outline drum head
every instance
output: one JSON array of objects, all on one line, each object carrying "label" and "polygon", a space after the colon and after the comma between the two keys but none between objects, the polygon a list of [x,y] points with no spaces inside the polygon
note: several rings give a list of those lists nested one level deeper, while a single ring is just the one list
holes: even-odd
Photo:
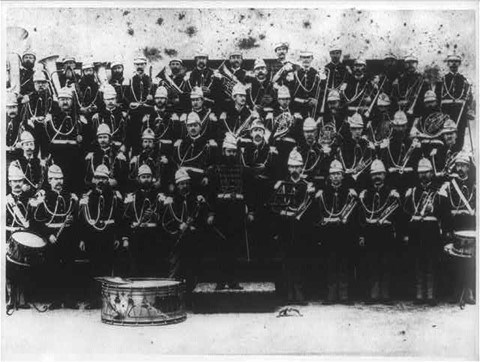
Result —
[{"label": "drum head", "polygon": [[178,281],[172,280],[159,279],[159,280],[150,279],[147,279],[143,280],[134,280],[130,283],[126,285],[121,285],[136,288],[152,288],[165,287],[178,285],[180,284]]},{"label": "drum head", "polygon": [[39,236],[35,234],[29,232],[25,232],[19,231],[21,232],[15,232],[11,237],[18,243],[31,248],[42,248],[46,246],[46,242]]}]

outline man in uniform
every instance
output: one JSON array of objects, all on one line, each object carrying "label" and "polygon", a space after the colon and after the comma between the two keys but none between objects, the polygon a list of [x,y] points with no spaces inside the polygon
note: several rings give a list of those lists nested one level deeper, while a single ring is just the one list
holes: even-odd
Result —
[{"label": "man in uniform", "polygon": [[179,58],[171,58],[168,65],[164,67],[157,76],[159,82],[158,86],[164,86],[168,91],[168,106],[172,108],[175,113],[180,114],[186,112],[188,108],[189,99],[188,98],[188,93],[184,92],[185,87],[185,83],[184,79],[185,75],[185,70],[183,66],[183,61]]},{"label": "man in uniform", "polygon": [[101,99],[99,93],[99,85],[95,79],[95,75],[94,64],[91,62],[84,62],[82,65],[82,71],[83,75],[80,80],[78,84],[79,92],[78,96],[80,105],[80,112],[88,118],[96,112]]},{"label": "man in uniform", "polygon": [[320,145],[318,137],[318,129],[317,124],[314,119],[309,117],[305,119],[303,126],[303,139],[300,143],[298,148],[304,162],[304,166],[302,170],[302,176],[309,182],[313,183],[316,189],[323,187],[325,180],[325,176],[328,171],[328,167],[331,161],[335,151],[331,149],[331,145]]},{"label": "man in uniform", "polygon": [[163,200],[162,219],[162,225],[165,232],[169,234],[172,241],[171,251],[169,257],[170,266],[169,275],[170,278],[178,278],[186,280],[187,303],[190,303],[191,294],[196,285],[202,249],[201,241],[205,228],[205,224],[213,225],[215,214],[209,209],[204,196],[196,194],[192,189],[188,172],[181,167],[175,174],[175,189],[172,197],[168,197]]},{"label": "man in uniform", "polygon": [[[205,106],[205,100],[203,91],[201,87],[197,87],[192,90],[190,94],[191,104],[191,112],[197,114],[200,120],[201,130],[201,135],[209,140],[216,140],[218,133],[218,125],[217,123],[218,119],[213,109]],[[183,113],[180,119],[183,123],[186,120],[188,113]]]},{"label": "man in uniform", "polygon": [[142,119],[152,107],[153,96],[150,94],[152,85],[152,81],[149,75],[144,72],[147,64],[147,59],[142,56],[134,58],[135,73],[131,79],[127,94],[130,120],[127,123],[127,137],[126,141],[127,145],[127,150],[131,152],[131,156],[135,155],[139,152],[141,147],[140,143],[142,123]]},{"label": "man in uniform", "polygon": [[386,170],[383,162],[377,159],[373,161],[370,170],[371,185],[360,193],[359,198],[360,204],[359,208],[360,224],[362,226],[360,230],[360,245],[365,247],[367,256],[369,284],[368,293],[369,297],[368,302],[370,304],[381,302],[382,303],[391,304],[390,293],[390,280],[392,269],[392,264],[395,247],[395,241],[396,235],[402,231],[398,229],[398,219],[400,208],[400,196],[398,192],[385,184]]},{"label": "man in uniform", "polygon": [[33,75],[33,81],[34,89],[28,96],[24,96],[21,114],[22,122],[30,125],[33,129],[36,140],[36,154],[40,153],[40,157],[45,158],[48,153],[48,139],[45,132],[45,116],[52,111],[52,107],[55,106],[51,92],[48,83],[45,72],[40,70],[36,70]]},{"label": "man in uniform", "polygon": [[218,126],[218,131],[217,142],[219,143],[223,142],[226,134],[230,133],[236,137],[243,137],[249,130],[249,124],[251,120],[258,117],[258,113],[251,111],[246,104],[246,98],[247,94],[245,88],[242,84],[238,83],[232,88],[232,96],[234,103],[227,108],[225,112],[222,112]]},{"label": "man in uniform", "polygon": [[169,154],[171,154],[174,142],[178,139],[182,138],[184,130],[177,114],[173,112],[171,108],[168,105],[168,92],[166,88],[162,86],[160,86],[156,89],[154,98],[155,104],[152,110],[144,117],[142,131],[143,131],[147,128],[151,128],[155,134],[155,142],[160,143],[162,148],[169,149]]},{"label": "man in uniform", "polygon": [[[378,85],[379,91],[384,93],[394,102],[396,99],[392,99],[393,95],[393,84],[398,77],[399,73],[397,63],[397,56],[390,52],[385,55],[383,62],[383,72],[374,78],[373,82]],[[396,110],[396,106],[395,102],[392,108]]]},{"label": "man in uniform", "polygon": [[[10,238],[14,232],[27,230],[30,226],[30,208],[28,207],[29,199],[33,192],[26,191],[24,179],[24,175],[17,162],[15,161],[8,166],[8,183],[11,191],[6,197],[6,241],[11,243]],[[7,251],[6,275],[7,299],[7,310],[15,308],[22,308],[29,309],[28,298],[25,294],[31,291],[32,281],[33,275],[25,268],[10,259]]]},{"label": "man in uniform", "polygon": [[106,85],[102,90],[104,107],[101,107],[98,113],[95,113],[92,117],[92,125],[93,131],[97,132],[100,125],[104,124],[109,127],[111,134],[111,143],[116,149],[126,153],[126,149],[125,145],[126,139],[126,129],[128,121],[128,116],[126,111],[122,110],[121,105],[117,103],[117,93],[113,87],[113,86]]},{"label": "man in uniform", "polygon": [[27,95],[34,91],[33,77],[36,59],[36,54],[32,50],[28,50],[23,53],[22,58],[22,67],[20,70],[20,95]]},{"label": "man in uniform", "polygon": [[117,190],[125,191],[126,187],[126,177],[128,168],[126,158],[123,152],[113,145],[111,139],[112,137],[110,129],[106,123],[101,123],[97,129],[97,143],[92,152],[89,152],[85,158],[86,169],[85,176],[85,186],[89,188],[96,183],[95,175],[96,169],[101,165],[105,165],[109,171],[109,186]]},{"label": "man in uniform", "polygon": [[418,114],[421,109],[421,101],[424,92],[422,92],[424,85],[422,74],[417,70],[418,60],[416,56],[412,55],[408,55],[404,60],[405,71],[393,83],[393,98],[398,105],[400,110],[404,111],[410,119],[409,120],[409,124],[411,124],[411,119],[413,116]]},{"label": "man in uniform", "polygon": [[250,129],[250,137],[241,139],[240,149],[242,161],[245,167],[245,189],[246,197],[254,202],[253,210],[249,210],[247,218],[250,234],[253,238],[252,242],[252,253],[256,254],[261,262],[265,262],[268,258],[272,256],[271,231],[265,225],[270,225],[270,216],[268,203],[275,178],[278,179],[280,174],[278,164],[278,152],[274,146],[270,146],[266,141],[265,136],[265,125],[258,119],[252,122]]},{"label": "man in uniform", "polygon": [[194,58],[195,64],[195,68],[191,71],[187,72],[184,78],[185,83],[184,86],[184,92],[191,93],[197,87],[201,89],[202,93],[202,97],[205,96],[205,101],[207,101],[211,107],[215,108],[216,112],[221,106],[221,82],[220,84],[221,75],[218,70],[214,70],[208,67],[208,55],[198,51]]},{"label": "man in uniform", "polygon": [[67,190],[77,193],[81,192],[83,185],[83,177],[82,172],[84,169],[83,164],[82,149],[84,130],[87,125],[85,119],[74,110],[72,104],[73,100],[72,91],[68,88],[62,88],[59,92],[58,96],[59,102],[59,110],[55,110],[46,116],[46,133],[49,140],[49,156],[51,156],[51,160],[63,170],[65,175],[65,185]]},{"label": "man in uniform", "polygon": [[366,75],[366,60],[359,58],[355,60],[353,67],[353,74],[347,77],[346,82],[340,87],[341,95],[347,107],[350,116],[355,113],[359,113],[364,114],[371,102],[374,96],[373,94],[374,89]]},{"label": "man in uniform", "polygon": [[158,231],[159,223],[160,202],[158,198],[158,192],[153,186],[153,178],[152,171],[147,164],[143,164],[138,169],[136,190],[126,195],[124,201],[123,225],[122,240],[123,246],[130,249],[132,257],[132,262],[130,275],[141,277],[158,277],[164,275],[166,271],[166,265],[164,245],[160,240]]},{"label": "man in uniform", "polygon": [[463,147],[465,132],[470,117],[469,112],[472,106],[472,97],[471,86],[465,77],[457,71],[463,58],[456,54],[452,54],[447,57],[447,64],[450,71],[443,77],[441,87],[441,108],[443,112],[448,114],[453,121],[457,124],[460,147]]},{"label": "man in uniform", "polygon": [[101,164],[96,167],[93,177],[93,187],[83,195],[79,203],[79,222],[80,240],[79,247],[81,251],[86,253],[90,262],[90,269],[89,274],[92,283],[89,287],[88,302],[86,309],[93,309],[100,308],[100,284],[92,278],[94,277],[107,276],[113,276],[114,260],[114,249],[120,248],[120,231],[119,226],[122,214],[122,198],[119,192],[112,189],[109,183],[110,175],[110,171],[105,164]]},{"label": "man in uniform", "polygon": [[22,123],[19,113],[17,99],[14,93],[8,92],[7,91],[6,104],[6,158],[7,164],[16,159],[17,159],[20,153],[19,147],[20,135],[24,129],[24,123]]},{"label": "man in uniform", "polygon": [[71,56],[65,56],[63,60],[63,70],[58,74],[60,85],[63,88],[67,87],[68,88],[76,88],[79,81],[79,76],[75,73],[76,63],[76,59]]},{"label": "man in uniform", "polygon": [[[471,168],[471,162],[469,154],[465,152],[460,152],[455,158],[455,162],[454,171],[451,175],[450,181],[445,185],[449,203],[449,207],[451,211],[453,220],[453,228],[455,231],[472,230],[476,230],[476,191],[475,172]],[[464,292],[463,299],[468,304],[475,304],[475,255],[470,259],[463,259],[456,264],[454,272],[454,297],[453,301],[457,302],[462,296],[462,289]]]},{"label": "man in uniform", "polygon": [[387,184],[396,189],[403,195],[408,187],[414,186],[415,178],[414,169],[422,155],[420,141],[416,138],[410,139],[407,130],[407,115],[402,111],[397,111],[394,116],[392,122],[392,132],[386,147],[382,149],[380,158],[384,163],[388,169],[387,180]]},{"label": "man in uniform", "polygon": [[139,154],[131,158],[129,167],[128,178],[130,182],[129,189],[135,189],[138,178],[139,171],[142,165],[148,165],[152,173],[151,177],[152,181],[152,187],[156,190],[168,191],[168,186],[167,182],[171,179],[170,170],[169,160],[164,152],[164,148],[163,144],[155,145],[155,134],[153,130],[149,128],[146,128],[142,135],[142,149]]},{"label": "man in uniform", "polygon": [[350,128],[348,122],[348,110],[342,106],[340,93],[337,90],[333,89],[328,92],[326,111],[323,118],[325,124],[330,123],[334,125],[337,132],[341,137],[348,137],[350,133]]},{"label": "man in uniform", "polygon": [[457,141],[457,128],[453,120],[448,118],[443,125],[443,129],[441,131],[442,140],[439,140],[435,147],[431,148],[429,155],[434,169],[434,176],[441,181],[447,181],[454,168],[455,158],[457,154],[461,151],[460,145]]},{"label": "man in uniform", "polygon": [[419,304],[426,303],[436,306],[436,293],[435,282],[437,263],[443,246],[442,239],[450,239],[452,228],[452,222],[446,192],[433,182],[433,168],[431,162],[423,157],[418,164],[418,184],[406,191],[403,208],[408,217],[408,234],[405,238],[410,247],[415,267],[415,280],[416,292],[415,303]]},{"label": "man in uniform", "polygon": [[297,66],[287,59],[287,54],[289,50],[289,44],[286,42],[281,42],[276,44],[274,50],[277,57],[271,65],[270,74],[270,79],[272,83],[278,86],[285,86],[290,83],[294,80],[294,72],[296,67]]},{"label": "man in uniform", "polygon": [[274,223],[277,237],[280,243],[280,251],[282,263],[282,273],[281,284],[276,286],[286,289],[288,303],[305,303],[305,298],[303,289],[305,266],[308,253],[308,241],[311,236],[310,221],[307,211],[312,201],[315,189],[312,184],[301,178],[303,163],[302,157],[296,149],[292,149],[288,159],[288,170],[289,176],[284,179],[279,180],[274,186],[274,191],[270,203],[274,217]]},{"label": "man in uniform", "polygon": [[186,119],[187,135],[183,139],[177,140],[174,146],[173,160],[178,169],[182,167],[188,172],[191,179],[192,190],[196,193],[205,193],[208,182],[208,178],[205,172],[208,167],[214,163],[217,151],[217,145],[213,140],[209,140],[206,136],[201,134],[201,122],[198,114],[194,112],[190,112]]},{"label": "man in uniform", "polygon": [[308,116],[312,117],[316,119],[319,112],[318,104],[323,99],[323,95],[319,91],[319,87],[326,90],[324,82],[321,82],[320,74],[316,69],[311,66],[313,59],[313,53],[305,51],[300,53],[300,59],[302,66],[294,74],[293,86],[290,86],[293,101],[292,108],[294,112],[299,112],[304,119]]},{"label": "man in uniform", "polygon": [[32,134],[27,131],[23,131],[20,137],[20,142],[22,149],[23,153],[18,157],[18,163],[24,175],[25,179],[25,190],[37,192],[43,185],[44,177],[44,165],[38,157],[34,155],[35,145],[35,140]]},{"label": "man in uniform", "polygon": [[289,155],[291,151],[300,140],[302,131],[302,116],[298,113],[292,113],[290,108],[291,96],[287,86],[281,86],[278,90],[277,100],[278,106],[270,113],[265,117],[266,127],[270,132],[269,143],[275,146],[279,153],[279,159],[281,171],[286,171],[286,166]]},{"label": "man in uniform", "polygon": [[229,54],[228,64],[225,64],[225,67],[223,69],[224,74],[232,80],[240,82],[241,84],[245,84],[245,78],[247,74],[246,70],[242,68],[243,60],[243,56],[241,51],[234,51]]},{"label": "man in uniform", "polygon": [[50,280],[53,284],[54,290],[54,301],[49,308],[54,309],[61,308],[62,301],[66,308],[79,309],[73,298],[73,293],[76,283],[74,269],[74,263],[78,248],[78,226],[75,221],[78,211],[78,198],[74,193],[70,193],[63,185],[63,171],[58,165],[54,164],[48,168],[48,181],[50,188],[46,190],[40,190],[30,202],[32,209],[32,229],[36,231],[46,239],[48,243],[47,254]]},{"label": "man in uniform", "polygon": [[340,91],[340,86],[345,83],[348,77],[349,73],[348,69],[342,61],[341,63],[342,50],[338,44],[333,43],[330,47],[329,52],[331,60],[325,67],[325,71],[327,79],[328,90],[335,90]]},{"label": "man in uniform", "polygon": [[364,127],[362,116],[356,112],[352,117],[349,117],[348,122],[350,129],[350,136],[343,139],[340,147],[339,148],[339,159],[343,165],[346,176],[342,176],[342,180],[346,183],[348,187],[355,187],[359,189],[365,188],[366,180],[367,176],[364,171],[368,168],[372,160],[372,144],[363,137],[362,134]]},{"label": "man in uniform", "polygon": [[250,108],[256,110],[263,119],[267,113],[273,111],[273,107],[275,92],[272,82],[267,77],[268,74],[266,65],[263,59],[256,59],[254,65],[254,78],[248,78],[248,83],[247,102]]},{"label": "man in uniform", "polygon": [[124,66],[122,61],[118,60],[115,60],[110,63],[111,75],[109,82],[110,85],[113,86],[116,93],[116,102],[119,107],[123,110],[127,110],[128,108],[127,90],[129,89],[129,80],[124,77]]},{"label": "man in uniform", "polygon": [[[216,214],[215,223],[217,228],[217,260],[219,268],[219,272],[216,289],[223,289],[227,286],[232,289],[242,289],[235,277],[236,258],[245,243],[248,243],[248,239],[246,227],[246,217],[248,212],[254,212],[251,197],[252,195],[245,194],[244,181],[244,167],[240,160],[236,138],[228,132],[222,144],[222,155],[219,163],[210,169],[209,176],[211,194],[209,204]],[[248,244],[246,246],[247,259],[251,258]]]},{"label": "man in uniform", "polygon": [[367,127],[367,139],[375,145],[376,149],[378,155],[378,147],[385,147],[385,140],[389,139],[392,131],[392,126],[391,124],[392,116],[390,112],[391,108],[390,109],[391,104],[390,99],[385,93],[380,93],[377,99],[376,106],[373,112],[369,115],[368,120]]},{"label": "man in uniform", "polygon": [[319,190],[315,196],[314,210],[312,210],[315,226],[318,230],[315,234],[324,254],[327,268],[327,295],[324,304],[333,304],[337,302],[350,304],[349,281],[349,270],[352,258],[353,247],[358,239],[358,235],[355,211],[357,203],[357,193],[352,189],[347,187],[343,181],[344,177],[344,168],[338,160],[333,160],[330,165],[329,174],[329,180],[324,190]]}]

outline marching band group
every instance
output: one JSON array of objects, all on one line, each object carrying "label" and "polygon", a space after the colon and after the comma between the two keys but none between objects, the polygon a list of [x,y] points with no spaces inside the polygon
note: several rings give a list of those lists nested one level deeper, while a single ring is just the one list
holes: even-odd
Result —
[{"label": "marching band group", "polygon": [[[450,72],[441,77],[432,72],[418,72],[418,60],[413,54],[399,60],[394,54],[386,54],[380,74],[368,74],[366,61],[360,58],[351,63],[342,61],[342,50],[335,44],[329,49],[331,60],[323,69],[312,68],[313,53],[301,52],[299,62],[287,60],[289,45],[281,42],[274,49],[277,57],[268,67],[264,60],[256,59],[252,70],[244,70],[242,54],[236,51],[216,69],[210,68],[208,54],[196,53],[193,70],[185,70],[181,59],[175,57],[156,75],[147,74],[147,58],[139,56],[134,59],[135,72],[130,79],[123,74],[124,64],[118,59],[107,64],[84,61],[81,65],[72,57],[65,57],[58,70],[55,56],[37,60],[33,50],[23,53],[18,80],[10,72],[6,108],[8,184],[7,209],[7,272],[9,302],[28,308],[29,284],[37,270],[46,270],[56,293],[52,307],[77,307],[70,294],[75,262],[80,254],[89,259],[91,277],[105,275],[185,278],[188,292],[193,290],[201,264],[203,239],[217,239],[218,289],[242,288],[235,275],[239,244],[257,259],[268,258],[274,248],[282,260],[282,269],[276,284],[278,292],[289,302],[304,303],[305,263],[320,252],[326,263],[325,303],[351,303],[350,272],[358,245],[365,250],[368,280],[367,302],[391,303],[390,278],[398,245],[407,245],[414,273],[415,302],[436,304],[438,260],[445,244],[452,241],[456,230],[475,230],[475,171],[466,131],[473,116],[471,86],[459,71],[461,56],[452,53],[446,60]],[[467,302],[474,303],[474,273],[470,264],[455,271]],[[42,238],[46,247],[31,251],[21,239],[25,234]],[[93,286],[88,306],[97,308],[100,297]],[[129,256],[119,263],[121,249]]]}]

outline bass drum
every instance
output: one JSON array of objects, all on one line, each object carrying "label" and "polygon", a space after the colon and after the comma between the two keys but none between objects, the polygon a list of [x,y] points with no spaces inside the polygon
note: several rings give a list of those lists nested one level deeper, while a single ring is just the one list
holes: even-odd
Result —
[{"label": "bass drum", "polygon": [[172,279],[168,279],[144,278],[145,279],[98,278],[102,284],[102,298],[101,321],[108,324],[130,326],[161,325],[183,322],[186,318],[184,295],[185,287],[184,282]]},{"label": "bass drum", "polygon": [[45,263],[45,254],[47,243],[43,238],[34,233],[26,231],[17,231],[12,234],[8,242],[8,247],[6,256],[8,261],[12,263],[26,267],[32,267],[39,266]]}]

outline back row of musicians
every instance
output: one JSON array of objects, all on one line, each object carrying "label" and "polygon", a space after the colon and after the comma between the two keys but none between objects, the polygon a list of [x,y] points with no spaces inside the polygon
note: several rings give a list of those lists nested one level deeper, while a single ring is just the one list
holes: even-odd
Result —
[{"label": "back row of musicians", "polygon": [[[93,275],[111,274],[114,248],[130,251],[129,268],[120,274],[151,276],[159,273],[166,254],[170,262],[163,275],[186,278],[189,292],[194,288],[203,237],[213,232],[220,241],[218,288],[240,288],[234,274],[235,246],[244,238],[248,258],[253,244],[259,257],[267,255],[272,242],[279,244],[284,267],[276,287],[291,302],[303,302],[303,265],[311,243],[321,243],[328,262],[327,303],[350,301],[348,275],[353,248],[358,242],[369,250],[370,300],[389,302],[390,261],[397,241],[409,242],[415,262],[416,301],[435,304],[435,267],[443,241],[450,239],[453,230],[475,229],[475,184],[472,158],[463,149],[471,102],[469,83],[458,73],[459,55],[448,56],[450,71],[434,88],[416,71],[417,59],[409,55],[405,60],[406,71],[396,79],[387,68],[395,59],[387,56],[385,73],[369,80],[365,76],[365,62],[357,58],[351,72],[340,62],[341,50],[332,48],[332,61],[321,74],[311,67],[312,53],[301,53],[302,68],[284,60],[288,45],[280,43],[276,50],[281,64],[270,76],[264,61],[256,59],[253,76],[241,70],[241,54],[234,53],[216,72],[207,67],[208,56],[198,53],[195,70],[182,74],[181,60],[172,60],[153,82],[145,73],[146,58],[135,58],[136,74],[125,83],[122,63],[113,62],[110,84],[96,83],[94,64],[83,63],[81,80],[76,78],[74,59],[66,57],[58,88],[50,72],[39,70],[32,73],[33,89],[27,91],[29,82],[22,82],[22,94],[10,93],[7,99],[7,150],[9,194],[7,198],[7,232],[33,229],[48,240],[52,264],[63,271],[54,275],[62,290],[68,291],[71,264],[78,250],[89,254]],[[99,299],[92,294],[92,306]]]}]

